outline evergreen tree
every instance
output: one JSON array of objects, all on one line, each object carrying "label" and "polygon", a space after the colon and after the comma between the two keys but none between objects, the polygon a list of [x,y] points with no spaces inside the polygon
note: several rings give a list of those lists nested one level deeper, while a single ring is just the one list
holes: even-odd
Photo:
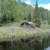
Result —
[{"label": "evergreen tree", "polygon": [[31,22],[31,14],[29,14],[27,18],[29,22],[30,20]]},{"label": "evergreen tree", "polygon": [[37,27],[40,27],[41,22],[40,21],[40,15],[39,11],[38,4],[37,0],[36,1],[36,3],[34,12],[33,21]]}]

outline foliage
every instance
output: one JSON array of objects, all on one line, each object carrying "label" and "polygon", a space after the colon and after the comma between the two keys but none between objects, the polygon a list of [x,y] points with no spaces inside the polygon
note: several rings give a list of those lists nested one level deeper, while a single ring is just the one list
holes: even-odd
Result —
[{"label": "foliage", "polygon": [[[48,10],[41,7],[38,7],[38,3],[36,3],[35,8],[30,5],[25,4],[24,1],[24,0],[23,1],[22,3],[22,0],[16,0],[18,1],[14,0],[0,0],[0,24],[3,19],[3,22],[5,22],[4,20],[6,19],[6,22],[13,22],[16,21],[18,22],[24,19],[25,18],[27,19],[25,20],[30,20],[35,22],[36,24],[36,26],[40,27],[42,21],[43,23],[47,17],[48,22],[49,24],[50,20],[50,18],[49,20],[50,16],[49,18],[50,14],[49,16],[50,12]],[[47,13],[48,11],[48,15]]]},{"label": "foliage", "polygon": [[27,18],[28,21],[31,21],[31,14],[29,14]]},{"label": "foliage", "polygon": [[[0,0],[1,2],[1,6],[0,4],[1,8],[1,13],[0,11],[1,15],[2,16],[0,16],[5,23],[5,20],[10,21],[12,20],[9,18],[15,18],[16,11],[15,8],[16,4],[15,6],[16,2],[15,0]],[[7,19],[6,20],[6,18],[7,18]]]},{"label": "foliage", "polygon": [[48,11],[48,24],[50,24],[50,11]]},{"label": "foliage", "polygon": [[36,26],[39,27],[40,27],[40,23],[41,25],[40,20],[40,14],[39,16],[40,12],[39,14],[38,4],[36,0],[36,3],[34,13],[34,17],[33,15],[34,20],[33,20]]}]

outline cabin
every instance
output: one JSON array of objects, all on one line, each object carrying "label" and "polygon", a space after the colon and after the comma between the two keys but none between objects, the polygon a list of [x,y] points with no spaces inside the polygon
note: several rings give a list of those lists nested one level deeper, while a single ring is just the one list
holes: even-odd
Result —
[{"label": "cabin", "polygon": [[24,21],[21,23],[21,27],[31,28],[35,28],[35,24],[34,26],[33,22],[29,21]]}]

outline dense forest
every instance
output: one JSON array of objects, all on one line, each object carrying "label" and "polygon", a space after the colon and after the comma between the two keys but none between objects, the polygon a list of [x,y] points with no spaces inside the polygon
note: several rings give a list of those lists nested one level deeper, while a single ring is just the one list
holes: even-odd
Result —
[{"label": "dense forest", "polygon": [[34,5],[32,8],[32,6],[25,3],[24,4],[24,0],[23,1],[23,2],[20,0],[0,0],[0,23],[4,23],[13,22],[20,22],[20,21],[25,19],[29,21],[31,21],[37,24],[36,25],[37,27],[41,27],[39,26],[43,23],[46,23],[46,20],[49,25],[50,23],[50,11],[48,11],[48,10],[41,7],[38,7],[38,2],[36,0],[35,4],[35,8]]}]

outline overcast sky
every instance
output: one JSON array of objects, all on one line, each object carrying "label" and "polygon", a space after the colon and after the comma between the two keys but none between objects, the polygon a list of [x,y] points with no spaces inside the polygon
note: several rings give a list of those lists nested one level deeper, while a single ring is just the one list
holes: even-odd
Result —
[{"label": "overcast sky", "polygon": [[[39,7],[42,7],[46,9],[50,10],[50,0],[38,0],[38,3]],[[36,1],[37,0],[25,0],[25,3],[32,5],[34,5]]]}]

